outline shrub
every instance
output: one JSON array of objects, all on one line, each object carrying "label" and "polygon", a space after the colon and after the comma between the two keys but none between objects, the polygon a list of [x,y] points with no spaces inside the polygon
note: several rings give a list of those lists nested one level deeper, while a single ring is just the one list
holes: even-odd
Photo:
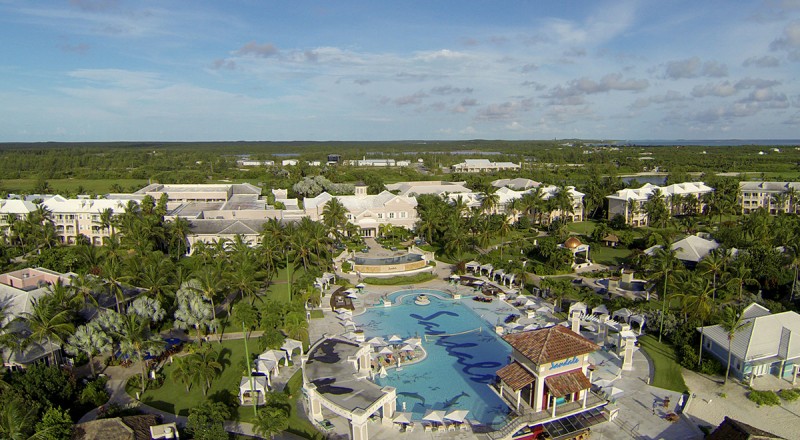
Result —
[{"label": "shrub", "polygon": [[342,272],[347,273],[351,272],[353,268],[352,264],[348,261],[346,261],[342,263],[341,268]]},{"label": "shrub", "polygon": [[800,399],[800,391],[793,389],[783,389],[778,393],[781,398],[789,402],[791,402],[796,401],[799,397]]},{"label": "shrub", "polygon": [[397,276],[385,278],[372,277],[368,277],[363,280],[366,283],[376,285],[390,285],[413,284],[426,282],[436,278],[436,276],[430,273],[424,272],[426,273],[420,273],[408,276]]},{"label": "shrub", "polygon": [[104,377],[100,377],[87,383],[80,396],[80,403],[97,407],[107,402],[110,396],[105,387],[108,379]]},{"label": "shrub", "polygon": [[751,390],[748,394],[748,399],[752,401],[758,405],[775,406],[780,404],[780,400],[777,394],[773,391],[765,391]]},{"label": "shrub", "polygon": [[679,361],[680,365],[687,369],[696,370],[698,362],[697,350],[693,346],[686,344],[684,344],[679,351]]},{"label": "shrub", "polygon": [[701,364],[699,368],[699,372],[703,374],[709,375],[713,375],[724,374],[724,370],[725,371],[720,362],[715,359],[708,357],[703,359]]}]

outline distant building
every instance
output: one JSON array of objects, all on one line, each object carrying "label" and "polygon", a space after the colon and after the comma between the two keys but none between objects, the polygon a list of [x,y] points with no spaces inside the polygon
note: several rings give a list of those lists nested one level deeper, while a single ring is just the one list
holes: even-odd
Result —
[{"label": "distant building", "polygon": [[179,438],[179,434],[176,430],[170,432],[175,435],[171,437],[162,436],[159,430],[155,437],[151,427],[159,427],[159,421],[156,415],[149,414],[141,415],[111,418],[94,420],[74,425],[71,440],[105,440],[109,439],[120,440],[145,440],[158,439]]},{"label": "distant building", "polygon": [[237,160],[237,165],[243,167],[248,167],[269,166],[273,166],[275,161],[269,160],[254,160],[244,159],[242,160]]},{"label": "distant building", "polygon": [[664,186],[657,186],[648,183],[637,189],[622,189],[613,194],[606,197],[609,202],[608,217],[609,221],[618,215],[624,216],[626,224],[634,227],[647,226],[649,222],[647,214],[643,208],[644,204],[656,190],[660,190],[667,208],[672,215],[683,215],[693,211],[702,212],[704,205],[702,201],[702,195],[715,191],[702,182],[685,182]]},{"label": "distant building", "polygon": [[[743,380],[770,374],[793,382],[800,369],[800,315],[793,311],[772,314],[763,306],[753,303],[742,311],[742,321],[750,323],[736,331],[731,342],[731,374],[738,379]],[[719,325],[702,327],[703,337],[703,350],[709,353],[726,365],[728,361],[728,333]]]},{"label": "distant building", "polygon": [[771,433],[754,427],[726,416],[723,421],[705,440],[783,440],[783,438]]},{"label": "distant building", "polygon": [[[713,240],[708,240],[695,235],[691,235],[671,244],[670,249],[675,252],[676,258],[684,263],[688,267],[694,267],[713,250],[718,248],[720,244]],[[663,248],[660,245],[656,245],[644,250],[644,253],[651,256],[655,255],[656,250]]]},{"label": "distant building", "polygon": [[327,156],[327,160],[328,164],[337,164],[341,163],[342,159],[341,155],[337,154],[328,154]]},{"label": "distant building", "polygon": [[773,215],[779,212],[792,213],[797,213],[797,207],[800,202],[800,182],[759,182],[743,181],[739,183],[739,191],[740,195],[739,200],[744,214],[747,214],[759,208],[763,208]]},{"label": "distant building", "polygon": [[512,179],[499,179],[492,182],[492,186],[499,188],[503,187],[507,187],[514,190],[526,190],[540,186],[542,182],[537,182],[533,180],[524,178],[516,178]]},{"label": "distant building", "polygon": [[359,160],[351,160],[347,162],[350,166],[369,167],[405,167],[410,166],[410,160],[401,160],[397,161],[394,159],[368,159],[364,158]]},{"label": "distant building", "polygon": [[396,191],[398,195],[407,196],[414,196],[426,194],[433,194],[441,196],[449,194],[469,193],[473,191],[464,186],[465,182],[433,181],[410,181],[406,182],[400,182],[386,185],[386,189],[392,192]]},{"label": "distant building", "polygon": [[493,172],[510,170],[515,171],[520,169],[520,165],[509,162],[492,162],[487,159],[467,159],[463,162],[452,166],[453,172],[473,173],[482,172]]}]

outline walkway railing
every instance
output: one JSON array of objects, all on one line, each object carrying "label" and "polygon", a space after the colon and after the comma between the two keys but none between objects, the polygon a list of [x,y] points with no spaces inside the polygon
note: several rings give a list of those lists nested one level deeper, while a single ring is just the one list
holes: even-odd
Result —
[{"label": "walkway railing", "polygon": [[589,409],[603,405],[608,401],[591,391],[587,398],[586,408],[583,409],[582,400],[559,405],[556,409],[556,417],[553,419],[551,411],[526,412],[521,415],[510,422],[502,428],[489,434],[490,439],[502,439],[508,437],[515,432],[527,425],[534,425],[561,418]]}]

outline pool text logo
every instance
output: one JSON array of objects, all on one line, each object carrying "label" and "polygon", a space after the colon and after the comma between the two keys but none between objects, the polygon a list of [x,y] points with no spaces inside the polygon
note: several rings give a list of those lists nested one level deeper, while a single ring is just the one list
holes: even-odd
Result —
[{"label": "pool text logo", "polygon": [[558,362],[551,362],[549,368],[551,370],[575,364],[579,362],[579,360],[577,356],[572,358],[563,360]]}]

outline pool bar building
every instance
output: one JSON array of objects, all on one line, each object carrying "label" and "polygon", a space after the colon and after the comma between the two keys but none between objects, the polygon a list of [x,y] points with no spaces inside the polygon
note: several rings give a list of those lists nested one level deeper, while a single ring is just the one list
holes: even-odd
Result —
[{"label": "pool bar building", "polygon": [[537,439],[546,433],[551,438],[577,438],[595,424],[606,422],[607,416],[602,410],[609,402],[591,391],[589,354],[599,349],[597,345],[562,325],[557,325],[547,328],[505,335],[503,339],[513,348],[511,363],[497,371],[498,381],[497,390],[519,416],[500,430],[489,435],[494,439]]}]

